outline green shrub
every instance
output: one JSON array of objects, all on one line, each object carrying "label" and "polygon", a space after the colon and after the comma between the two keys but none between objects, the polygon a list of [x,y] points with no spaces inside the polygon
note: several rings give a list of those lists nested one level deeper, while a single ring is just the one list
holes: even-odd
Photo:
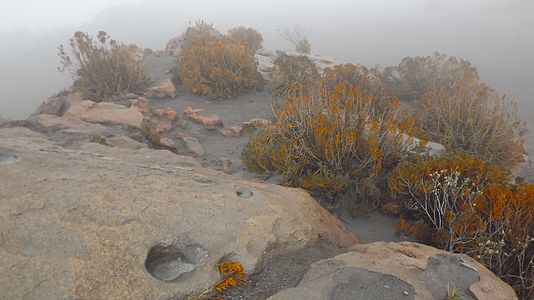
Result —
[{"label": "green shrub", "polygon": [[100,31],[95,39],[86,33],[79,31],[74,34],[69,43],[71,53],[68,53],[63,45],[59,45],[60,67],[60,71],[71,70],[73,76],[74,82],[73,86],[74,90],[81,92],[84,98],[99,102],[114,95],[118,95],[124,92],[141,93],[152,83],[147,71],[143,67],[138,47],[130,45],[126,46],[123,44],[111,39],[105,32]]},{"label": "green shrub", "polygon": [[243,26],[240,26],[229,30],[228,37],[238,42],[244,43],[250,47],[254,52],[262,48],[263,38],[261,34],[255,30],[251,28],[247,28]]},{"label": "green shrub", "polygon": [[234,98],[247,91],[260,90],[264,87],[264,80],[258,72],[254,55],[249,47],[236,42],[228,38],[223,38],[217,39],[207,38],[195,41],[185,50],[183,55],[178,61],[178,67],[181,81],[194,93],[205,95],[213,99],[221,99]]},{"label": "green shrub", "polygon": [[279,53],[279,54],[275,61],[271,74],[271,80],[274,86],[273,96],[278,97],[284,97],[292,85],[296,84],[299,85],[307,85],[316,84],[319,77],[320,77],[316,67],[313,62],[309,60],[306,56],[298,56],[288,55],[284,53]]}]

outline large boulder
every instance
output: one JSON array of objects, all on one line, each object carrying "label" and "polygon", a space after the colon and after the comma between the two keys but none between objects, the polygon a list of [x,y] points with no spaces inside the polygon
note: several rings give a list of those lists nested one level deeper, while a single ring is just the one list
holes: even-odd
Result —
[{"label": "large boulder", "polygon": [[467,256],[453,254],[427,246],[410,242],[393,243],[375,242],[376,243],[355,245],[352,250],[332,258],[316,262],[303,277],[297,287],[286,289],[270,297],[269,300],[291,300],[296,299],[319,300],[332,300],[349,299],[353,300],[382,299],[447,299],[448,288],[456,288],[461,299],[496,300],[510,300],[517,299],[514,290],[483,266]]},{"label": "large boulder", "polygon": [[89,123],[120,124],[128,125],[136,127],[140,127],[144,117],[141,111],[135,106],[128,107],[121,105],[108,102],[101,102],[97,103],[90,100],[82,100],[71,103],[70,108],[64,113],[63,118],[70,120],[87,122]]},{"label": "large boulder", "polygon": [[88,143],[70,149],[26,128],[0,128],[0,155],[0,160],[7,161],[0,168],[0,296],[4,299],[180,299],[189,293],[201,291],[220,279],[215,265],[222,259],[234,259],[240,262],[249,274],[260,268],[269,257],[309,247],[323,240],[338,246],[349,247],[358,240],[335,218],[314,201],[305,191],[264,183],[251,182],[200,167],[194,159],[176,155],[167,150],[127,149]]}]

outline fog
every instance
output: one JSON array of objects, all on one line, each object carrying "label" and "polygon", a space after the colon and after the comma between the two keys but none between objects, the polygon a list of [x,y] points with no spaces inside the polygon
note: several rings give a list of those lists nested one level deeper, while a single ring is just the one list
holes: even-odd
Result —
[{"label": "fog", "polygon": [[203,20],[210,22],[223,32],[237,25],[253,27],[263,34],[265,47],[271,49],[287,49],[291,46],[279,37],[276,30],[298,24],[307,29],[313,53],[334,57],[347,62],[360,63],[368,66],[397,64],[404,56],[427,55],[437,51],[468,59],[479,69],[482,79],[519,103],[525,117],[534,118],[534,44],[534,0],[363,0],[299,1],[205,0],[201,1],[143,0],[136,1],[130,0],[53,0],[49,1],[29,0],[2,0],[0,12],[0,115],[9,118],[24,118],[34,110],[40,102],[69,84],[70,77],[55,70],[58,65],[57,46],[67,41],[74,31],[81,29],[92,33],[105,29],[114,39],[154,49],[164,48],[166,41],[182,32],[190,21]]}]

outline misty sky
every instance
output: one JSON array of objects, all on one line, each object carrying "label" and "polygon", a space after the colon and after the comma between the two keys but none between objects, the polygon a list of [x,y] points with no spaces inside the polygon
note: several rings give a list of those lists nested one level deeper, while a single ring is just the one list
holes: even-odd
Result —
[{"label": "misty sky", "polygon": [[155,49],[164,48],[166,41],[182,32],[190,21],[206,20],[224,32],[233,26],[243,25],[255,28],[264,35],[264,47],[271,49],[287,49],[291,45],[279,38],[276,29],[300,24],[308,30],[313,53],[335,57],[343,61],[363,64],[368,66],[397,64],[404,56],[428,55],[438,51],[471,60],[479,69],[482,79],[519,102],[526,116],[534,116],[534,54],[534,1],[530,0],[331,0],[325,1],[247,0],[36,0],[0,0],[0,116],[22,119],[35,110],[39,103],[71,82],[67,76],[56,71],[58,65],[57,46],[66,42],[73,32],[80,29],[94,33],[99,30],[106,30],[114,39]]}]

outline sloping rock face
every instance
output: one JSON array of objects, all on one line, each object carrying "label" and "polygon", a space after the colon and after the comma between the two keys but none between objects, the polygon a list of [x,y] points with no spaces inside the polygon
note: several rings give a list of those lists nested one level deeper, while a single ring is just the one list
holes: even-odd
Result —
[{"label": "sloping rock face", "polygon": [[462,299],[496,300],[517,299],[516,294],[511,287],[499,279],[487,269],[467,256],[456,255],[427,246],[410,242],[393,243],[375,242],[375,243],[355,245],[350,251],[332,258],[316,262],[304,276],[297,287],[284,290],[270,297],[269,300],[281,300],[304,299],[310,300],[329,299],[333,300],[346,299],[358,300],[377,299],[446,299],[448,286],[455,286]]},{"label": "sloping rock face", "polygon": [[166,150],[126,149],[88,143],[71,150],[26,128],[0,128],[0,254],[0,295],[4,299],[180,299],[187,294],[204,290],[220,278],[215,265],[223,259],[236,259],[252,274],[264,261],[279,254],[298,250],[323,240],[346,248],[358,241],[341,223],[320,206],[305,191],[268,184],[251,182],[200,167],[193,159],[176,155]]}]

